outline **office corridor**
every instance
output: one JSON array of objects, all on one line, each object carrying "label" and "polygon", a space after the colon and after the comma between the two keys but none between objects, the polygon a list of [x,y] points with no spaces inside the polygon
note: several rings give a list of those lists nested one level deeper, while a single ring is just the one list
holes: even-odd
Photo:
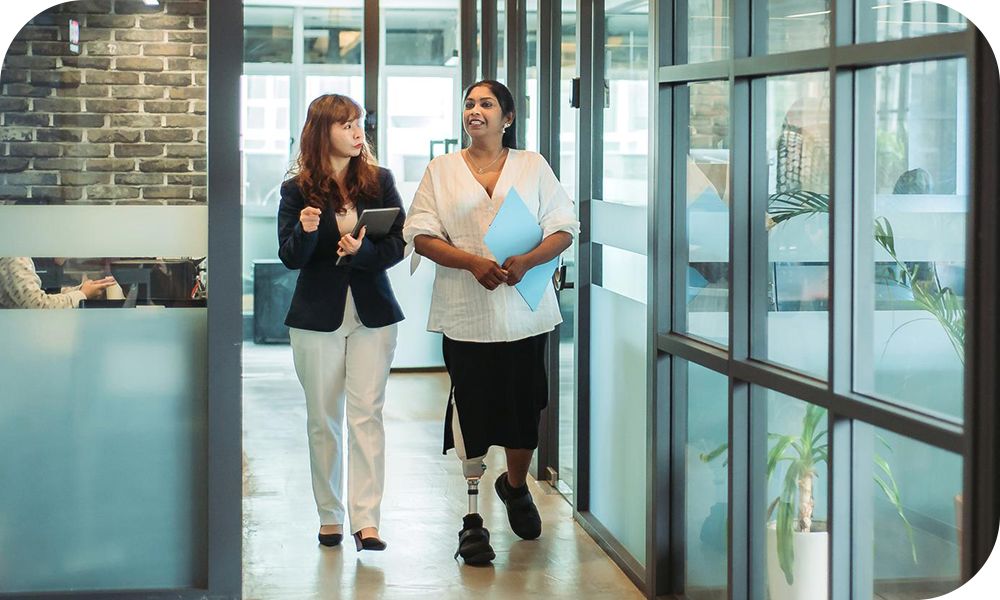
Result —
[{"label": "office corridor", "polygon": [[530,483],[543,519],[543,535],[538,541],[522,541],[510,531],[502,505],[491,490],[494,477],[501,471],[502,453],[492,451],[479,505],[489,527],[497,557],[492,567],[474,569],[453,558],[461,517],[467,510],[467,497],[457,458],[440,454],[440,421],[447,395],[446,374],[395,374],[390,378],[386,410],[387,474],[381,533],[390,546],[385,553],[356,552],[350,539],[336,549],[321,548],[316,542],[317,521],[309,480],[304,403],[294,374],[289,346],[244,345],[243,365],[244,494],[243,505],[243,596],[248,599],[309,598],[377,599],[528,598],[621,599],[642,598],[637,589],[573,519],[571,507],[547,484]]}]

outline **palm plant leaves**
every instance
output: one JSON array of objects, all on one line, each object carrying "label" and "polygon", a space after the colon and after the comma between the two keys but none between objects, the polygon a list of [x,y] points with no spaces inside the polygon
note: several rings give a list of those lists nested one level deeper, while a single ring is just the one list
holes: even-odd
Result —
[{"label": "palm plant leaves", "polygon": [[[901,279],[899,283],[911,289],[916,304],[933,316],[943,328],[960,361],[964,364],[965,307],[962,299],[949,288],[940,286],[936,266],[932,264],[931,280],[934,285],[928,286],[921,284],[916,276],[918,267],[912,269],[897,257],[892,226],[887,217],[881,216],[874,219],[874,239],[889,255],[901,270]],[[809,217],[819,214],[829,213],[829,195],[802,190],[772,194],[768,199],[768,213],[772,221],[776,224],[801,216]]]},{"label": "palm plant leaves", "polygon": [[960,360],[964,364],[965,309],[963,301],[949,287],[941,287],[936,268],[932,264],[929,284],[922,283],[918,277],[920,268],[915,266],[911,269],[908,265],[899,259],[895,251],[894,236],[891,224],[885,217],[877,217],[875,221],[875,240],[889,255],[901,270],[902,279],[901,283],[909,287],[918,306],[932,315],[942,327]]},{"label": "palm plant leaves", "polygon": [[829,213],[829,195],[808,191],[799,190],[791,192],[782,192],[771,195],[768,200],[768,213],[775,224],[800,216],[811,216],[824,213]]}]

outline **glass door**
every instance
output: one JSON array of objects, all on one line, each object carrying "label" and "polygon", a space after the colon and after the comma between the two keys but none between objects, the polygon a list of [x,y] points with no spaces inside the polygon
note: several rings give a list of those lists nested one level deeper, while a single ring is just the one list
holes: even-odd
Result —
[{"label": "glass door", "polygon": [[243,216],[243,251],[242,255],[243,311],[248,330],[252,326],[254,343],[287,343],[288,336],[284,321],[296,275],[279,265],[275,235],[281,183],[287,178],[298,151],[298,139],[306,118],[309,104],[318,96],[333,93],[347,95],[364,106],[362,67],[362,0],[346,0],[337,8],[316,8],[296,6],[263,6],[249,5],[244,8],[244,73],[241,85],[241,149]]},{"label": "glass door", "polygon": [[[555,486],[572,504],[576,469],[576,368],[575,355],[576,327],[575,318],[577,299],[575,284],[578,280],[575,259],[578,241],[574,239],[573,244],[563,253],[562,260],[564,269],[560,274],[561,285],[557,295],[563,322],[559,329],[558,374],[558,406],[559,422],[557,430],[558,460],[558,470]],[[562,0],[561,24],[560,91],[558,100],[559,128],[558,146],[560,155],[558,176],[570,197],[577,201],[575,180],[577,156],[576,139],[578,111],[571,106],[572,98],[573,80],[577,72],[577,54],[576,31],[577,21],[576,0]]]},{"label": "glass door", "polygon": [[[461,90],[459,51],[459,0],[433,1],[390,0],[382,3],[382,63],[380,71],[380,164],[392,170],[404,207],[407,211],[427,165],[434,156],[459,149],[458,108]],[[399,338],[394,364],[396,368],[442,367],[441,336],[426,331],[434,273],[434,266],[427,260],[411,275],[409,259],[389,270],[389,277],[407,319],[400,323]]]},{"label": "glass door", "polygon": [[646,441],[648,337],[647,298],[647,191],[649,69],[648,64],[649,2],[609,0],[595,5],[593,79],[594,125],[590,209],[590,283],[580,292],[588,296],[590,310],[584,326],[590,326],[589,364],[580,366],[589,370],[589,427],[588,518],[601,524],[640,567],[646,563]]}]

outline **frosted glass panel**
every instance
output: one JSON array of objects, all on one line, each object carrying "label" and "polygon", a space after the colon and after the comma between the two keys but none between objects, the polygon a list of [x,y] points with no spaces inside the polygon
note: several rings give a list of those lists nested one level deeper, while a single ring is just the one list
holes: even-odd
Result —
[{"label": "frosted glass panel", "polygon": [[641,303],[645,304],[647,300],[647,279],[648,261],[646,256],[610,246],[601,246],[602,257],[601,284],[603,288]]},{"label": "frosted glass panel", "polygon": [[207,311],[203,309],[174,309],[140,308],[133,310],[3,311],[0,315],[4,343],[0,348],[0,360],[5,373],[0,394],[0,482],[0,593],[92,589],[139,589],[204,587],[207,583],[207,472]]},{"label": "frosted glass panel", "polygon": [[728,428],[729,424],[728,379],[723,375],[694,363],[687,363],[687,393],[685,401],[687,409],[685,455],[685,521],[684,526],[685,554],[685,596],[691,600],[720,600],[727,597],[728,501]]},{"label": "frosted glass panel", "polygon": [[[859,484],[855,489],[856,515],[853,539],[857,552],[862,555],[872,554],[872,578],[859,579],[855,597],[891,598],[901,600],[915,600],[946,595],[961,585],[960,567],[962,535],[962,457],[866,424],[859,424],[855,430],[855,458]],[[882,490],[883,483],[893,494]]]},{"label": "frosted glass panel", "polygon": [[207,255],[208,206],[59,206],[57,210],[47,206],[0,206],[0,256],[192,256],[203,257]]},{"label": "frosted glass panel", "polygon": [[591,333],[592,337],[591,352],[590,511],[639,563],[645,563],[646,489],[646,392],[647,332],[646,305],[597,286],[590,286],[592,298]]}]

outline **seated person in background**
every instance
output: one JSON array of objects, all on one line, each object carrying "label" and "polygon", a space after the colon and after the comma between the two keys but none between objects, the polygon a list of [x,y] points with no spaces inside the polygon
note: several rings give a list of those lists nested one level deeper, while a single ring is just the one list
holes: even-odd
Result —
[{"label": "seated person in background", "polygon": [[105,289],[116,284],[114,278],[109,276],[99,280],[84,280],[79,286],[64,288],[62,293],[48,295],[41,287],[41,282],[31,257],[0,257],[0,308],[77,308],[82,300],[99,298]]}]

